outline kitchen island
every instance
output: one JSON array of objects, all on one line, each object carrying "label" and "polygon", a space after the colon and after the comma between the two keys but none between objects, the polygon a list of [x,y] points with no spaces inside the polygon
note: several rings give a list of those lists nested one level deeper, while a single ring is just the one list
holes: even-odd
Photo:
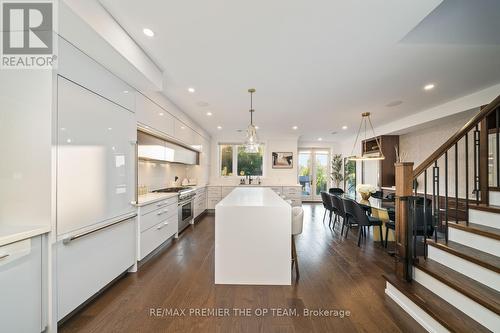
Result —
[{"label": "kitchen island", "polygon": [[215,284],[276,285],[291,285],[291,206],[269,188],[257,187],[249,187],[245,188],[236,188],[215,206]]}]

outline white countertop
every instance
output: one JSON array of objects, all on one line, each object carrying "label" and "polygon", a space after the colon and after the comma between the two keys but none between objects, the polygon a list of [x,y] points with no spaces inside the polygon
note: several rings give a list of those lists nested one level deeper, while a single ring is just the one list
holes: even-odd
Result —
[{"label": "white countertop", "polygon": [[8,244],[40,235],[46,233],[50,232],[50,226],[46,225],[0,225],[0,246]]},{"label": "white countertop", "polygon": [[290,207],[290,205],[285,201],[282,198],[269,188],[263,187],[243,187],[235,189],[219,202],[216,207],[279,207]]},{"label": "white countertop", "polygon": [[148,194],[140,195],[138,197],[138,202],[136,206],[140,207],[145,205],[173,197],[177,197],[178,193],[146,193]]}]

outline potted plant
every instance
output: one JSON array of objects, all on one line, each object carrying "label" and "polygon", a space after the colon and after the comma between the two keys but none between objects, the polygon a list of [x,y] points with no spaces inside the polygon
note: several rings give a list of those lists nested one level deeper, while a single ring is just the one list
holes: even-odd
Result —
[{"label": "potted plant", "polygon": [[340,154],[334,154],[331,163],[331,173],[330,178],[335,185],[335,187],[340,188],[340,184],[343,182],[344,176],[343,178],[342,167],[343,162],[342,155]]}]

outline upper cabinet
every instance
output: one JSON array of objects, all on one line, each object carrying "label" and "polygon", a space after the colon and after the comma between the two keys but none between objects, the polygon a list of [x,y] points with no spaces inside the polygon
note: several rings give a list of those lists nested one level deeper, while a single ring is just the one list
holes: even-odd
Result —
[{"label": "upper cabinet", "polygon": [[167,135],[172,137],[176,135],[175,134],[174,125],[176,121],[174,117],[169,113],[147,98],[143,95],[137,92],[136,97],[136,105],[137,121],[143,125],[150,127]]},{"label": "upper cabinet", "polygon": [[189,127],[179,120],[175,119],[175,122],[174,137],[178,140],[190,146],[193,144],[195,132]]}]

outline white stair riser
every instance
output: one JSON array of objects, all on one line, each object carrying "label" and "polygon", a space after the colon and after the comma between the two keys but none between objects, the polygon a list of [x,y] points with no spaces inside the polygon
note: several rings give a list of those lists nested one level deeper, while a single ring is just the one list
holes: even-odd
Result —
[{"label": "white stair riser", "polygon": [[385,293],[393,300],[406,312],[413,318],[425,329],[429,332],[436,333],[445,333],[449,331],[443,326],[428,314],[391,284],[387,281],[386,286]]},{"label": "white stair riser", "polygon": [[500,291],[500,274],[490,270],[442,250],[432,246],[428,246],[428,257],[433,260],[438,262],[456,271],[465,275],[498,291]]},{"label": "white stair riser", "polygon": [[482,325],[491,330],[494,331],[500,327],[500,316],[499,316],[490,310],[486,308],[452,288],[417,268],[414,269],[414,280],[422,285],[461,311]]},{"label": "white stair riser", "polygon": [[500,192],[498,191],[489,191],[489,204],[491,205],[500,206]]},{"label": "white stair riser", "polygon": [[470,208],[469,211],[469,222],[483,225],[495,228],[499,228],[500,230],[500,214],[489,212],[478,210],[477,210]]},{"label": "white stair riser", "polygon": [[481,251],[486,252],[492,254],[496,256],[500,256],[500,241],[487,237],[473,233],[454,228],[448,228],[449,234],[449,240],[477,249]]}]

